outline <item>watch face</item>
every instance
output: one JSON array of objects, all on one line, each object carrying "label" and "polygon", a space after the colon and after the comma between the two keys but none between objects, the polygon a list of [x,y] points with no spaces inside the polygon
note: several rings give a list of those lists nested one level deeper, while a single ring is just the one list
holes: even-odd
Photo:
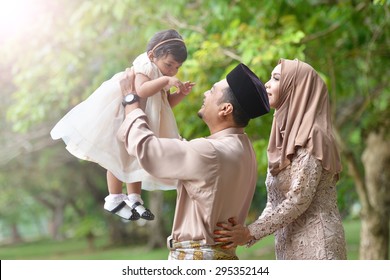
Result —
[{"label": "watch face", "polygon": [[130,93],[125,96],[124,97],[122,101],[122,105],[124,106],[129,105],[133,103],[138,101],[139,99],[137,95],[132,93]]},{"label": "watch face", "polygon": [[133,94],[129,94],[125,96],[125,102],[128,103],[134,100],[135,96]]}]

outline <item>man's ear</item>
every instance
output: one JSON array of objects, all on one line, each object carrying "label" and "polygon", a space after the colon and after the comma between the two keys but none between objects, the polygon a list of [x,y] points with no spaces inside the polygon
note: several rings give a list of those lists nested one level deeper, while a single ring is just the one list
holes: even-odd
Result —
[{"label": "man's ear", "polygon": [[228,115],[233,113],[233,105],[230,103],[222,103],[221,106],[220,111],[220,115],[224,117],[226,117]]}]

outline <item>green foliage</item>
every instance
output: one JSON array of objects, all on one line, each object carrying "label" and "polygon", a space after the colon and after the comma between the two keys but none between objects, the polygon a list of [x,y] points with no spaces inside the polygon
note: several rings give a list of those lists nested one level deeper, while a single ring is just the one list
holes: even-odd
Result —
[{"label": "green foliage", "polygon": [[98,216],[92,213],[90,215],[82,217],[81,219],[74,219],[74,223],[66,223],[62,230],[67,233],[68,236],[79,238],[88,237],[101,236],[107,233],[106,229],[106,225],[102,219]]},{"label": "green foliage", "polygon": [[24,182],[21,177],[7,176],[7,172],[11,171],[3,169],[0,173],[0,188],[1,192],[0,199],[0,221],[1,227],[0,235],[4,234],[9,237],[9,232],[1,232],[13,225],[22,225],[27,224],[28,226],[20,228],[20,232],[25,232],[28,228],[30,232],[37,232],[40,234],[44,233],[40,230],[42,218],[43,219],[47,217],[47,213],[43,207],[37,203],[31,196],[30,190],[24,188]]}]

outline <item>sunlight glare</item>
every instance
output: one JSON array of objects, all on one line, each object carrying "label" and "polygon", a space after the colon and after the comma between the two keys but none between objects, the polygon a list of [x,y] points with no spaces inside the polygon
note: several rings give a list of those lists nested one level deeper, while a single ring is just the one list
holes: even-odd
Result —
[{"label": "sunlight glare", "polygon": [[0,36],[4,39],[8,37],[17,36],[21,35],[29,26],[32,22],[34,18],[34,7],[35,1],[29,0],[0,0]]}]

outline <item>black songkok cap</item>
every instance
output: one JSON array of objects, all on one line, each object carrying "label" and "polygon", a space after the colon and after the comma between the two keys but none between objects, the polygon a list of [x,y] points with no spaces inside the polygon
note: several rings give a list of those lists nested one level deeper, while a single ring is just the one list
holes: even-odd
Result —
[{"label": "black songkok cap", "polygon": [[241,63],[235,67],[226,77],[229,86],[232,90],[235,97],[242,108],[251,119],[265,114],[270,111],[269,101],[265,87],[258,77],[244,64]]}]

